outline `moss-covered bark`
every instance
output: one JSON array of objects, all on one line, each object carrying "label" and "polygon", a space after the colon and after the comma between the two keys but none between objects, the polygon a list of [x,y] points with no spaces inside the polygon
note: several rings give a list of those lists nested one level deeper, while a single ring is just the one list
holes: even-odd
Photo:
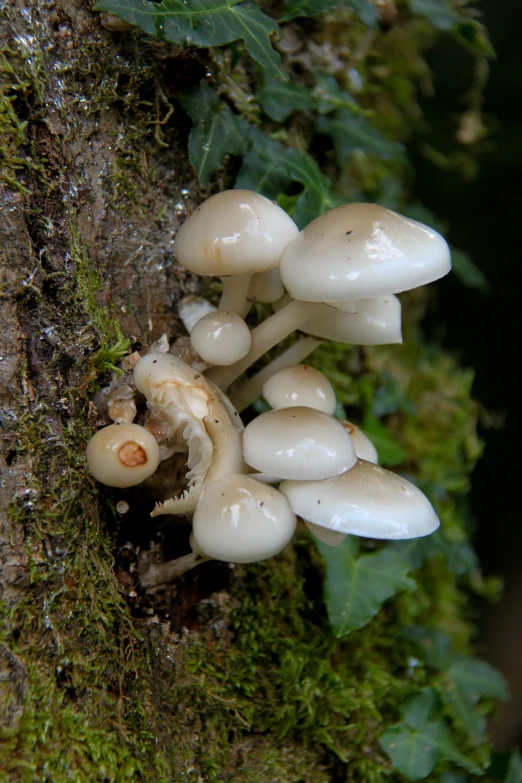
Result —
[{"label": "moss-covered bark", "polygon": [[[114,510],[120,495],[102,490],[85,471],[84,450],[98,417],[88,399],[130,347],[147,346],[164,332],[175,338],[181,333],[173,306],[182,293],[197,291],[197,283],[173,263],[172,238],[190,208],[203,197],[186,157],[187,119],[172,101],[178,90],[204,77],[209,57],[223,91],[235,98],[226,58],[219,53],[189,52],[131,33],[108,32],[83,0],[15,0],[3,7],[1,50],[1,112],[2,164],[0,384],[2,411],[2,525],[0,529],[2,640],[0,655],[1,728],[0,781],[234,781],[296,783],[384,780],[394,775],[376,740],[385,723],[397,720],[397,705],[413,685],[425,686],[437,677],[422,664],[409,666],[413,648],[401,636],[402,625],[430,622],[450,632],[460,650],[469,648],[470,628],[459,581],[483,589],[474,565],[452,569],[441,555],[432,556],[418,575],[419,590],[388,603],[371,624],[339,644],[329,629],[321,596],[321,563],[310,542],[304,539],[275,560],[247,568],[210,564],[154,595],[143,595],[134,584],[137,552],[159,538],[167,556],[187,551],[187,530],[154,528],[148,516],[150,503],[133,492],[126,494],[132,509],[122,520]],[[419,309],[412,300],[407,348],[345,353],[334,347],[318,353],[316,363],[331,376],[343,404],[359,413],[392,375],[403,394],[416,401],[416,413],[396,411],[388,423],[407,456],[404,469],[445,488],[438,506],[455,547],[465,538],[458,504],[479,449],[475,433],[476,408],[469,398],[470,376],[445,356],[419,348],[413,330]],[[381,176],[355,159],[345,173],[361,183]],[[477,763],[487,758],[486,746],[471,747],[456,720],[454,734]],[[393,52],[393,34],[382,44]]]}]

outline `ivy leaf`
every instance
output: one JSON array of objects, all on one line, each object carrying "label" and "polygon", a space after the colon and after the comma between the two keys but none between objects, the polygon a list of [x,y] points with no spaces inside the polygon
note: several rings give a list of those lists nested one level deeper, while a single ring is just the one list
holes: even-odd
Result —
[{"label": "ivy leaf", "polygon": [[485,719],[477,713],[475,706],[481,698],[485,696],[499,699],[505,701],[508,697],[508,689],[505,681],[499,672],[486,662],[479,659],[465,656],[457,656],[447,671],[447,688],[444,698],[445,702],[451,706],[469,732],[472,741],[475,745],[482,741],[485,729]]},{"label": "ivy leaf", "polygon": [[304,186],[303,192],[297,201],[293,215],[294,220],[300,229],[304,228],[307,224],[327,210],[346,201],[333,198],[330,192],[331,184],[329,178],[322,174],[318,165],[312,157],[295,149],[287,149],[284,157],[286,170],[293,180]]},{"label": "ivy leaf", "polygon": [[303,188],[293,203],[293,211],[292,216],[298,226],[302,228],[325,211],[345,201],[330,193],[331,184],[329,178],[322,174],[316,161],[307,154],[294,149],[284,149],[278,141],[272,139],[257,128],[250,128],[250,136],[252,147],[250,153],[245,157],[234,187],[255,190],[272,199],[278,199],[281,194],[286,192],[291,182],[299,183]]},{"label": "ivy leaf", "polygon": [[401,636],[413,642],[419,646],[424,650],[426,662],[431,667],[441,670],[446,669],[450,664],[453,657],[451,646],[451,641],[448,635],[436,628],[420,626],[410,626],[402,630]]},{"label": "ivy leaf", "polygon": [[488,291],[490,287],[488,282],[480,269],[473,262],[469,254],[465,252],[451,247],[452,263],[452,267],[454,272],[463,284],[469,287],[484,291]]},{"label": "ivy leaf", "polygon": [[271,138],[258,128],[251,126],[249,130],[249,137],[252,146],[248,155],[244,158],[242,167],[235,182],[235,187],[254,191],[274,200],[278,198],[279,194],[287,192],[293,179],[286,170],[284,159],[284,150],[279,142]]},{"label": "ivy leaf", "polygon": [[403,722],[387,729],[379,738],[379,744],[389,757],[393,766],[409,780],[415,781],[427,777],[441,758],[453,761],[460,766],[480,776],[483,771],[457,750],[451,739],[451,735],[446,722],[437,712],[439,701],[433,689],[426,688],[407,698],[401,706],[400,711]]},{"label": "ivy leaf", "polygon": [[406,457],[406,453],[400,444],[394,439],[386,428],[379,420],[379,419],[370,413],[367,413],[362,424],[362,429],[371,440],[377,449],[380,464],[384,466],[393,466],[405,461]]},{"label": "ivy leaf", "polygon": [[147,33],[173,43],[198,47],[220,46],[239,40],[243,40],[250,55],[259,65],[266,69],[274,76],[281,76],[280,57],[273,47],[270,38],[271,34],[280,32],[277,22],[264,14],[253,0],[163,0],[159,3],[142,0],[102,0],[95,5],[95,10],[113,13]]},{"label": "ivy leaf", "polygon": [[202,185],[206,186],[210,175],[222,167],[225,156],[230,154],[245,155],[248,149],[248,133],[249,125],[247,121],[233,113],[231,109],[220,101],[219,94],[202,82],[198,87],[179,96],[179,101],[194,123],[189,136],[188,149],[189,159],[196,171]]},{"label": "ivy leaf", "polygon": [[507,685],[501,674],[487,662],[480,659],[466,656],[456,656],[451,666],[448,673],[451,678],[473,703],[477,703],[480,698],[485,696],[499,699],[503,701],[507,700],[509,696]]},{"label": "ivy leaf", "polygon": [[313,91],[317,112],[322,115],[327,114],[338,108],[348,108],[355,112],[364,112],[361,107],[349,93],[341,88],[334,76],[326,73],[318,73],[316,81],[316,85]]},{"label": "ivy leaf", "polygon": [[407,578],[408,564],[394,552],[384,549],[374,554],[368,554],[357,558],[358,546],[357,537],[347,536],[343,543],[335,548],[328,547],[318,542],[317,546],[325,562],[326,569],[325,596],[330,623],[336,636],[340,638],[363,626],[376,615],[384,601],[403,590],[413,590],[416,586],[414,580]]},{"label": "ivy leaf", "polygon": [[257,96],[263,110],[270,118],[277,122],[283,122],[290,116],[291,112],[297,109],[307,109],[312,107],[314,102],[310,91],[304,85],[298,84],[294,84],[269,77],[264,77],[262,88],[258,91]]},{"label": "ivy leaf", "polygon": [[[297,17],[314,17],[328,12],[337,6],[342,5],[338,0],[284,0],[283,5],[283,14],[281,21],[288,21]],[[368,0],[347,0],[347,2],[342,3],[343,7],[351,8],[358,20],[369,27],[375,29],[378,27],[379,15],[375,5]]]},{"label": "ivy leaf", "polygon": [[405,157],[403,145],[385,138],[378,130],[371,125],[365,117],[346,108],[340,108],[331,115],[320,117],[317,122],[317,130],[332,137],[338,163],[343,164],[356,150],[360,150],[367,154],[373,154],[383,160],[401,160]]},{"label": "ivy leaf", "polygon": [[522,783],[522,756],[519,752],[515,751],[512,755],[509,764],[506,777],[505,779],[505,783]]},{"label": "ivy leaf", "polygon": [[437,29],[441,31],[450,31],[456,28],[460,20],[459,16],[453,8],[444,0],[409,0],[409,5],[411,12],[417,15],[425,17]]}]

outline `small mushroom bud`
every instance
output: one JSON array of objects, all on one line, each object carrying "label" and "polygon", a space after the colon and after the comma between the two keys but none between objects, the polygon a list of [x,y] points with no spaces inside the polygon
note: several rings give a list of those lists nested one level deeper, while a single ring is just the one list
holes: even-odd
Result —
[{"label": "small mushroom bud", "polygon": [[100,482],[109,486],[122,488],[139,484],[154,473],[158,466],[160,458],[160,453],[158,443],[150,432],[140,425],[130,423],[126,424],[112,424],[98,431],[91,439],[87,447],[87,464],[94,477]]},{"label": "small mushroom bud", "polygon": [[301,406],[313,408],[329,415],[333,414],[336,407],[335,393],[328,379],[319,371],[307,365],[295,365],[280,370],[272,375],[263,386],[263,395],[273,409]]},{"label": "small mushroom bud", "polygon": [[296,528],[296,519],[285,497],[275,489],[242,474],[231,474],[206,487],[196,509],[193,520],[193,551],[215,559],[235,563],[251,563],[269,558],[279,553],[290,541]]},{"label": "small mushroom bud", "polygon": [[241,359],[247,354],[251,346],[251,333],[245,321],[236,313],[224,310],[218,310],[202,317],[194,326],[190,335],[193,348],[205,362],[215,365],[228,366]]}]

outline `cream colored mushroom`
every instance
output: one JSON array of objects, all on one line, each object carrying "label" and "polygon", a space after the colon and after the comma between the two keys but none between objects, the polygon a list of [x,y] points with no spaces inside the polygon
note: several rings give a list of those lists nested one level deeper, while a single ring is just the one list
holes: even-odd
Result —
[{"label": "cream colored mushroom", "polygon": [[282,257],[280,267],[283,284],[294,299],[322,302],[353,301],[404,291],[435,281],[451,270],[451,258],[448,245],[440,234],[427,226],[376,204],[353,203],[336,207],[313,221],[289,244]]},{"label": "cream colored mushroom", "polygon": [[180,229],[175,240],[175,253],[180,263],[188,270],[196,274],[215,276],[223,278],[223,294],[219,308],[242,313],[252,274],[266,271],[276,267],[285,248],[298,234],[298,228],[292,219],[274,202],[257,193],[238,189],[219,193],[204,201],[185,222]]},{"label": "cream colored mushroom", "polygon": [[157,468],[160,460],[160,453],[158,443],[150,432],[140,425],[129,423],[112,424],[98,431],[88,443],[86,456],[89,469],[98,481],[109,486],[122,488],[132,486],[140,483],[153,474]]},{"label": "cream colored mushroom", "polygon": [[263,385],[263,395],[271,407],[275,409],[301,406],[313,408],[329,415],[333,414],[337,404],[334,390],[327,378],[319,371],[307,365],[294,365],[274,373]]},{"label": "cream colored mushroom", "polygon": [[357,459],[351,438],[339,422],[330,416],[312,408],[294,407],[270,411],[260,415],[247,425],[243,434],[243,453],[247,464],[264,474],[283,479],[305,480],[310,479],[322,479],[339,475],[348,470],[356,463]]},{"label": "cream colored mushroom", "polygon": [[192,345],[194,349],[204,361],[210,364],[222,366],[227,366],[243,358],[249,351],[251,344],[251,333],[245,321],[237,314],[231,311],[218,310],[201,317],[194,326],[190,335]]},{"label": "cream colored mushroom", "polygon": [[436,530],[440,524],[432,505],[424,494],[413,484],[400,476],[364,460],[359,460],[355,467],[338,477],[322,481],[285,481],[280,486],[280,490],[288,499],[294,513],[312,523],[341,533],[380,539],[408,539],[428,535]]},{"label": "cream colored mushroom", "polygon": [[196,552],[218,560],[235,563],[251,563],[267,559],[279,553],[290,541],[296,528],[296,519],[285,497],[275,489],[244,475],[229,475],[214,483],[206,486],[193,518],[193,546]]},{"label": "cream colored mushroom", "polygon": [[169,431],[164,443],[174,451],[188,451],[187,464],[189,468],[187,475],[188,487],[182,497],[170,499],[156,506],[152,515],[167,514],[185,514],[194,511],[204,485],[229,473],[242,471],[244,466],[241,450],[241,438],[242,424],[239,416],[229,404],[225,405],[218,390],[201,374],[173,355],[161,353],[149,353],[140,360],[134,369],[134,381],[137,389],[145,395],[149,412],[148,426],[153,427],[154,421],[159,421],[162,428],[168,424]]}]

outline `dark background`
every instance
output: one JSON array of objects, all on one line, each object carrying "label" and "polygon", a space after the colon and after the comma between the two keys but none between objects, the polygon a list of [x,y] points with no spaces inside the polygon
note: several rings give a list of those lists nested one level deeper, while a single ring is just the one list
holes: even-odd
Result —
[{"label": "dark background", "polygon": [[[483,0],[479,7],[497,53],[486,90],[484,112],[495,116],[499,124],[480,160],[479,175],[472,181],[458,180],[454,172],[440,170],[421,154],[422,137],[415,138],[410,151],[416,171],[415,195],[451,226],[447,237],[457,247],[468,250],[489,281],[492,290],[486,294],[465,287],[451,275],[440,286],[439,312],[428,316],[427,327],[433,337],[459,356],[461,363],[476,368],[474,394],[488,410],[506,415],[502,429],[480,429],[487,448],[472,477],[471,507],[478,524],[474,540],[485,574],[502,574],[505,584],[503,600],[493,607],[480,606],[481,627],[480,652],[503,671],[510,684],[513,700],[499,712],[490,729],[497,746],[507,748],[522,740],[522,511],[522,461],[515,447],[520,445],[521,353],[517,327],[522,317],[522,291],[520,279],[522,216],[522,0]],[[430,127],[429,142],[444,150],[455,146],[456,117],[466,108],[463,98],[472,80],[472,60],[449,36],[445,36],[427,58],[436,78],[436,98],[423,100],[423,108]]]}]

